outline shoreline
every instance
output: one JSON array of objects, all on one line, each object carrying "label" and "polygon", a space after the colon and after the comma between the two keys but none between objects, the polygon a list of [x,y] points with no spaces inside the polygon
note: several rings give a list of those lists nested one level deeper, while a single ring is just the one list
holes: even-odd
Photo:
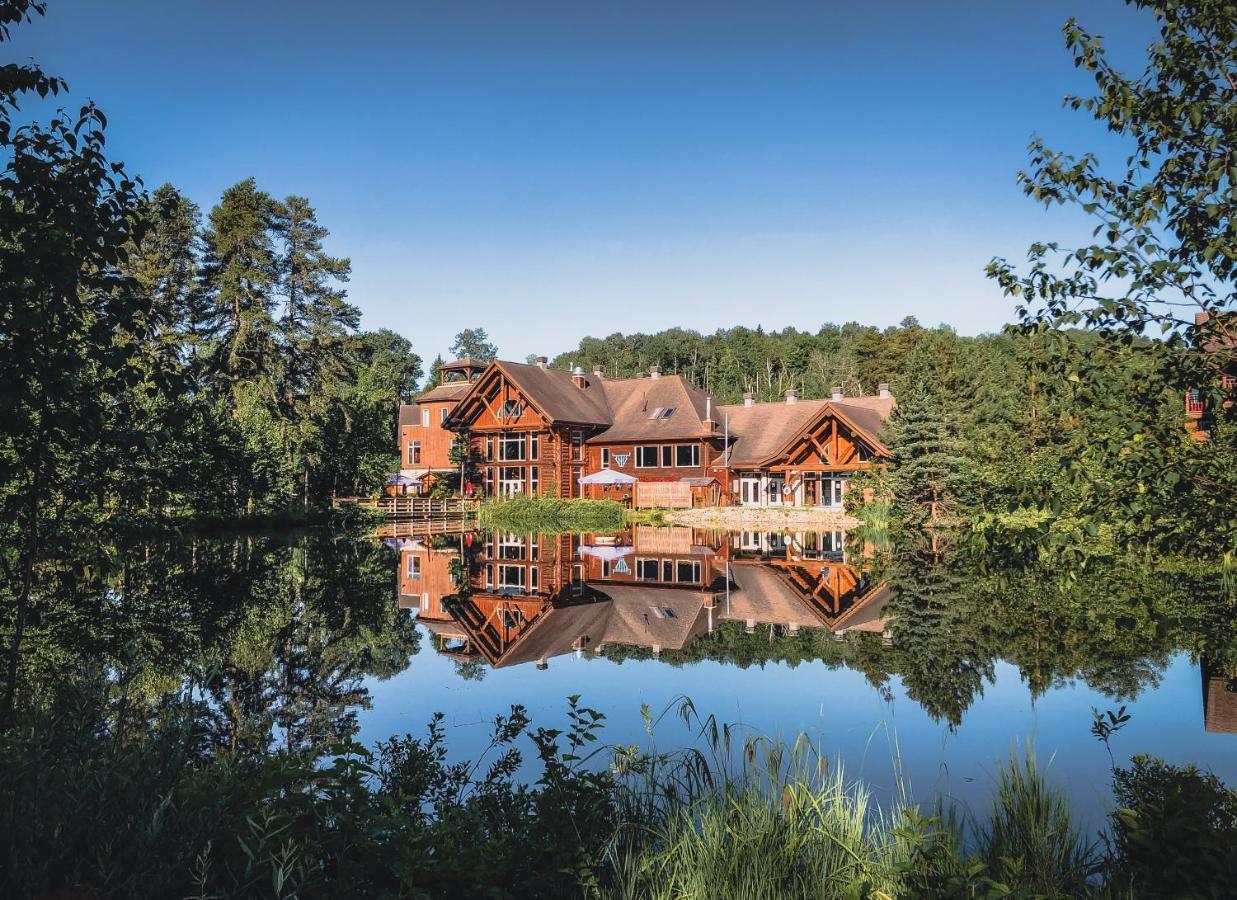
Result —
[{"label": "shoreline", "polygon": [[773,531],[829,530],[855,527],[861,524],[859,520],[843,511],[811,508],[769,508],[728,506],[730,507],[704,507],[681,510],[668,510],[663,513],[663,521],[668,524],[704,528],[712,528],[736,531]]}]

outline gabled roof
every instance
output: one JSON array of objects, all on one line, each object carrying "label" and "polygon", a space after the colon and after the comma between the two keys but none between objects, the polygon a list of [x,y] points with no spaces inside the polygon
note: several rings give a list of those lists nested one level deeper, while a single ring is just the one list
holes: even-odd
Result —
[{"label": "gabled roof", "polygon": [[[707,394],[680,375],[603,381],[602,385],[611,411],[611,425],[607,430],[590,439],[590,443],[626,441],[709,437],[716,433],[714,426],[704,424],[708,405]],[[657,418],[649,418],[658,409],[664,412]],[[663,415],[665,410],[672,410],[669,416]]]},{"label": "gabled roof", "polygon": [[729,451],[723,461],[733,466],[760,465],[784,455],[801,435],[828,414],[835,414],[854,429],[856,433],[880,453],[888,453],[879,436],[884,422],[892,412],[896,401],[891,397],[849,397],[842,400],[801,400],[794,403],[779,402],[724,406],[714,415],[729,416],[729,430],[733,440]]},{"label": "gabled roof", "polygon": [[[501,374],[552,422],[590,426],[603,430],[589,439],[592,443],[657,439],[701,438],[716,434],[715,429],[704,425],[708,404],[708,395],[679,375],[632,379],[608,380],[592,374],[583,377],[583,387],[577,385],[572,373],[565,370],[506,361],[495,361],[477,381],[466,384],[467,394],[481,394],[492,381],[493,373]],[[674,410],[670,415],[654,419],[649,416],[658,408]]]}]

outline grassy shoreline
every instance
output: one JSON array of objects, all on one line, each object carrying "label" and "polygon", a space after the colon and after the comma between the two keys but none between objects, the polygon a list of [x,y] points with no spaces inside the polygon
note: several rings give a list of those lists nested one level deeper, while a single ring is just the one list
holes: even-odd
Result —
[{"label": "grassy shoreline", "polygon": [[515,532],[561,533],[585,531],[617,531],[623,528],[625,511],[622,504],[611,500],[600,500],[548,498],[513,498],[483,502],[479,514],[479,524],[484,528]]}]

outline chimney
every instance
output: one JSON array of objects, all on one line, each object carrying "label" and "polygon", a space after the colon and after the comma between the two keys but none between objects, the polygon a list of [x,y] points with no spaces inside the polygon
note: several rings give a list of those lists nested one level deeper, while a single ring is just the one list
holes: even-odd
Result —
[{"label": "chimney", "polygon": [[754,405],[754,395],[752,391],[748,391],[743,393],[743,405],[746,407],[750,407]]},{"label": "chimney", "polygon": [[577,366],[572,369],[572,378],[573,382],[577,387],[582,389],[587,386],[587,381],[582,367]]},{"label": "chimney", "polygon": [[712,399],[711,395],[706,395],[706,414],[704,420],[706,424],[713,424],[712,405]]},{"label": "chimney", "polygon": [[649,375],[652,379],[656,379],[660,377],[661,373],[660,366],[658,365],[651,365],[649,371]]},{"label": "chimney", "polygon": [[832,389],[832,394],[831,399],[834,401],[840,401],[844,399],[844,392],[842,386],[834,386]]},{"label": "chimney", "polygon": [[605,375],[605,367],[601,365],[597,365],[593,367],[593,375],[599,379],[603,379]]},{"label": "chimney", "polygon": [[544,356],[537,356],[534,360],[535,365],[539,368],[546,369],[548,364],[548,358]]},{"label": "chimney", "polygon": [[792,388],[787,390],[785,396],[785,402],[789,405],[796,404],[798,399],[797,394],[797,390]]},{"label": "chimney", "polygon": [[891,396],[890,391],[890,387],[888,383],[880,383],[878,387],[880,399],[889,399]]}]

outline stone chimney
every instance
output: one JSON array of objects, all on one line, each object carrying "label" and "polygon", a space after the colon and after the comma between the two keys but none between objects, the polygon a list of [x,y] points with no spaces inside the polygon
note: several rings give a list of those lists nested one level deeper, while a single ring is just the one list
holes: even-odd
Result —
[{"label": "stone chimney", "polygon": [[789,406],[797,403],[798,398],[796,389],[791,388],[786,391],[785,396],[785,401]]},{"label": "stone chimney", "polygon": [[880,383],[878,387],[880,399],[889,399],[891,396],[889,383]]},{"label": "stone chimney", "polygon": [[831,398],[834,401],[842,401],[844,398],[844,391],[842,386],[833,386]]},{"label": "stone chimney", "polygon": [[600,380],[604,378],[605,374],[605,367],[601,365],[594,366],[592,371],[594,376]]},{"label": "stone chimney", "polygon": [[649,369],[649,374],[650,378],[654,379],[658,379],[661,374],[661,370],[659,365],[652,365]]},{"label": "stone chimney", "polygon": [[572,369],[572,378],[573,382],[577,387],[582,389],[587,386],[587,381],[582,367],[577,366]]},{"label": "stone chimney", "polygon": [[537,356],[534,360],[534,364],[539,368],[546,369],[548,365],[548,358],[544,356]]},{"label": "stone chimney", "polygon": [[754,405],[754,396],[752,391],[748,391],[743,393],[743,405],[746,407],[750,407]]}]

